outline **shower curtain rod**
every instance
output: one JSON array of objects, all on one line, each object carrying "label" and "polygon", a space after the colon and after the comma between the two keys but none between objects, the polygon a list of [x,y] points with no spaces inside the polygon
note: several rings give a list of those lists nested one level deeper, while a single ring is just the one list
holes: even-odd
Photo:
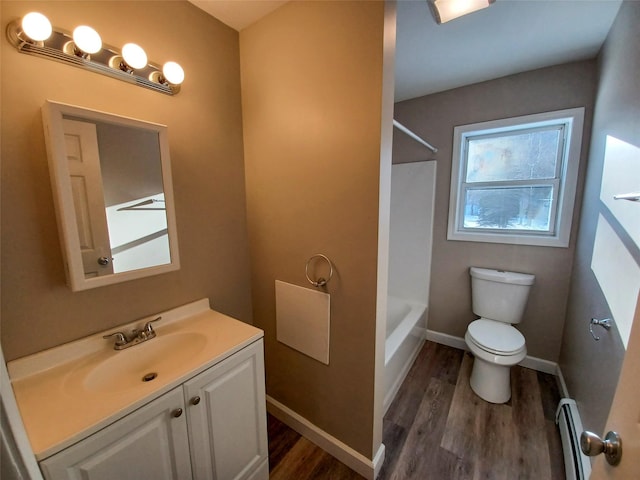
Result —
[{"label": "shower curtain rod", "polygon": [[393,120],[393,125],[413,139],[417,141],[423,145],[434,153],[438,152],[438,149],[407,128],[396,120]]}]

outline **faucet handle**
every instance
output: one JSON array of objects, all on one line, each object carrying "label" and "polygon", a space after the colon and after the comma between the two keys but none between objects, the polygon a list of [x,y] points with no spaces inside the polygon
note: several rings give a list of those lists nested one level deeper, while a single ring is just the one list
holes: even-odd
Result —
[{"label": "faucet handle", "polygon": [[104,339],[108,339],[112,337],[115,337],[115,342],[114,347],[120,347],[125,345],[129,342],[128,341],[124,333],[122,332],[116,332],[111,334],[102,336]]},{"label": "faucet handle", "polygon": [[155,333],[151,324],[160,320],[161,320],[162,316],[158,316],[158,317],[145,323],[145,324],[142,330],[144,332],[148,335],[151,334],[155,334]]}]

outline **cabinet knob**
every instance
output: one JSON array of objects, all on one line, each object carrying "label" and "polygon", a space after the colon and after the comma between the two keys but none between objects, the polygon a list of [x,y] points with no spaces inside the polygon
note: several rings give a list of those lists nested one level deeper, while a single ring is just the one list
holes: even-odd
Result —
[{"label": "cabinet knob", "polygon": [[181,416],[183,412],[183,410],[182,408],[178,408],[174,410],[173,409],[172,416],[175,418],[177,418]]},{"label": "cabinet knob", "polygon": [[201,398],[198,396],[194,396],[190,401],[191,405],[196,405],[200,403]]}]

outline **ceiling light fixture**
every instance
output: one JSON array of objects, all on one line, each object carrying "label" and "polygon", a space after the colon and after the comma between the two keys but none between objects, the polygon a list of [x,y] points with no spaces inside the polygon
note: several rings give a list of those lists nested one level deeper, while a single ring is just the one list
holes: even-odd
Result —
[{"label": "ceiling light fixture", "polygon": [[102,43],[102,39],[96,30],[84,24],[76,28],[71,35],[62,30],[54,29],[46,16],[37,12],[32,12],[9,23],[6,32],[9,41],[19,52],[47,58],[102,74],[170,95],[180,92],[180,85],[184,79],[184,70],[175,62],[166,62],[163,69],[149,61],[142,47],[132,43],[125,44],[121,51]]},{"label": "ceiling light fixture", "polygon": [[441,24],[470,13],[489,7],[496,0],[427,0],[427,2],[437,23]]}]

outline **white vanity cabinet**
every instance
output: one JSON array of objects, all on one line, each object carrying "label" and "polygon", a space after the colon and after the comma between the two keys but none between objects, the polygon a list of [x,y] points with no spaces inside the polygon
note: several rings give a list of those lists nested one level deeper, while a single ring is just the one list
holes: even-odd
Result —
[{"label": "white vanity cabinet", "polygon": [[261,338],[242,349],[109,426],[52,456],[41,461],[40,465],[46,480],[187,480],[249,480],[268,479],[268,456],[264,378],[263,343]]},{"label": "white vanity cabinet", "polygon": [[212,367],[185,383],[184,388],[194,480],[225,480],[268,479],[268,453],[264,375],[263,348],[261,340],[245,348],[226,361]]},{"label": "white vanity cabinet", "polygon": [[186,419],[182,388],[178,387],[156,399],[150,403],[76,444],[40,462],[40,467],[47,480],[140,480],[144,479],[165,480],[179,480],[192,478]]}]

